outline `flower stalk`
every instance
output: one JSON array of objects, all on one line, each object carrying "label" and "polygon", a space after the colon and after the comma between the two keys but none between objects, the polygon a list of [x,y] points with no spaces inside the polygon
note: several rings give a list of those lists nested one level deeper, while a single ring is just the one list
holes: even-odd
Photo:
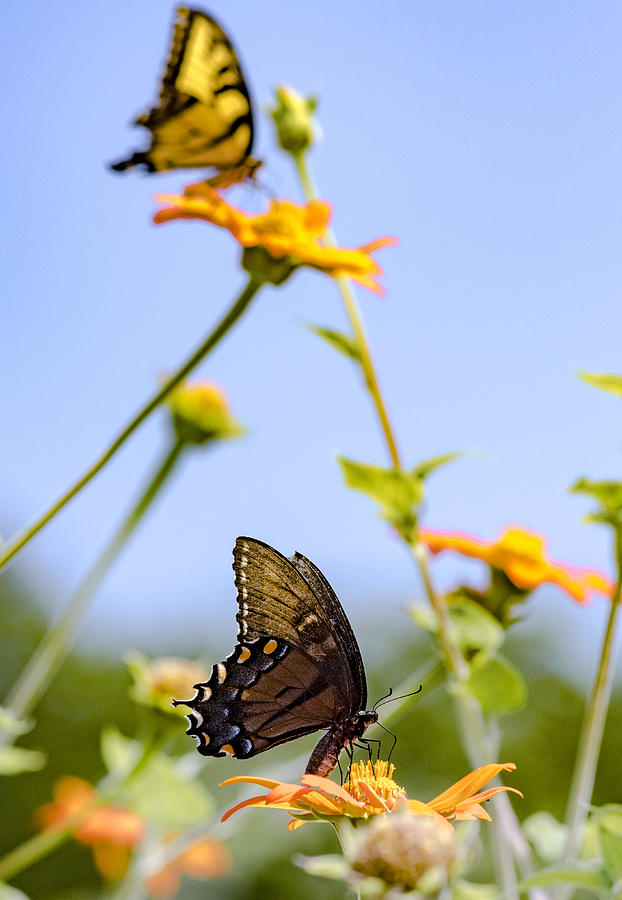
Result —
[{"label": "flower stalk", "polygon": [[[605,630],[599,664],[590,700],[587,707],[579,744],[567,808],[566,823],[570,828],[563,861],[568,862],[577,858],[582,843],[592,795],[608,707],[611,695],[614,671],[613,654],[618,616],[622,598],[622,570],[618,577]],[[562,896],[567,895],[564,888]]]},{"label": "flower stalk", "polygon": [[201,344],[126,425],[91,466],[50,508],[36,519],[28,528],[8,542],[0,552],[0,570],[48,523],[97,475],[136,430],[167,397],[170,393],[217,345],[243,314],[263,283],[251,276],[243,291],[220,321]]},{"label": "flower stalk", "polygon": [[[60,618],[48,631],[30,658],[8,696],[5,705],[8,712],[17,719],[25,718],[36,704],[69,651],[84,615],[102,583],[171,473],[184,446],[183,440],[175,439],[136,503],[121,523],[73,594]],[[13,737],[7,730],[0,730],[0,746],[9,743]]]}]

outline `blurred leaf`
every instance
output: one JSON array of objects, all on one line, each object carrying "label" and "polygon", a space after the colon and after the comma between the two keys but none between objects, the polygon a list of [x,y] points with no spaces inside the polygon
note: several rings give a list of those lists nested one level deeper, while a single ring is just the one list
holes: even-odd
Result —
[{"label": "blurred leaf", "polygon": [[501,655],[490,656],[482,651],[471,661],[469,678],[455,690],[464,690],[477,698],[485,715],[496,715],[509,713],[521,708],[525,703],[527,690],[524,678],[517,668]]},{"label": "blurred leaf", "polygon": [[598,373],[589,373],[579,369],[576,374],[587,383],[602,390],[612,393],[618,396],[622,397],[622,376],[614,374]]},{"label": "blurred leaf", "polygon": [[587,516],[587,521],[609,524],[618,530],[622,525],[622,482],[616,481],[595,481],[585,478],[579,478],[570,488],[571,493],[581,493],[592,497],[600,505],[600,510]]},{"label": "blurred leaf", "polygon": [[214,804],[211,797],[204,786],[194,777],[183,777],[176,762],[161,753],[153,758],[123,790],[122,795],[126,804],[148,822],[165,830],[180,830],[208,817],[213,812]]},{"label": "blurred leaf", "polygon": [[28,896],[21,891],[9,885],[0,883],[0,900],[29,900]]},{"label": "blurred leaf", "polygon": [[526,818],[522,826],[525,834],[534,847],[539,856],[543,861],[551,863],[560,859],[564,850],[568,832],[568,828],[557,820],[553,815],[545,811],[541,811]]},{"label": "blurred leaf", "polygon": [[415,511],[423,499],[423,486],[420,478],[394,468],[386,468],[370,464],[360,463],[337,456],[347,486],[366,494],[376,501],[382,509],[384,518],[399,529],[404,531],[410,536],[416,525]]},{"label": "blurred leaf", "polygon": [[571,867],[556,867],[543,870],[535,875],[523,880],[519,885],[519,891],[526,891],[533,887],[557,884],[574,884],[592,891],[598,896],[611,900],[611,884],[598,865],[592,862],[578,863]]},{"label": "blurred leaf", "polygon": [[460,592],[454,592],[448,598],[448,610],[460,648],[467,657],[481,650],[495,650],[503,644],[505,637],[504,629],[493,615],[476,602]]},{"label": "blurred leaf", "polygon": [[406,540],[414,540],[418,509],[424,498],[424,482],[428,475],[441,466],[461,456],[459,451],[431,458],[421,463],[409,472],[395,468],[389,468],[353,461],[340,456],[337,457],[347,486],[368,495],[380,505],[385,519],[397,528]]},{"label": "blurred leaf", "polygon": [[346,878],[349,872],[349,867],[345,860],[342,856],[335,854],[327,854],[319,856],[311,857],[303,855],[297,855],[294,859],[295,864],[311,875],[328,878],[336,880],[342,880]]},{"label": "blurred leaf", "polygon": [[[181,773],[180,763],[162,752],[151,757],[140,770],[119,793],[119,802],[126,805],[148,822],[164,830],[178,830],[189,826],[210,815],[214,807],[212,799],[205,787],[193,776],[186,776]],[[102,734],[102,754],[109,770],[128,771],[140,757],[143,751],[140,742],[127,738],[110,726]]]},{"label": "blurred leaf", "polygon": [[0,775],[9,776],[17,775],[26,772],[32,772],[41,770],[46,765],[47,759],[46,754],[35,750],[30,750],[19,747],[10,746],[0,747]]},{"label": "blurred leaf", "polygon": [[306,328],[323,339],[331,346],[347,357],[358,362],[361,360],[359,348],[354,338],[342,332],[326,327],[315,325],[312,323],[305,323]]},{"label": "blurred leaf", "polygon": [[142,745],[137,741],[130,740],[120,733],[116,726],[105,726],[102,730],[100,743],[102,758],[109,772],[117,771],[126,772],[136,763],[142,752]]},{"label": "blurred leaf", "polygon": [[622,880],[622,807],[613,804],[600,808],[593,816],[597,823],[600,844],[602,851],[605,870],[613,882],[618,882]]},{"label": "blurred leaf", "polygon": [[411,474],[415,477],[423,481],[433,472],[437,469],[449,463],[457,460],[465,456],[465,451],[453,451],[448,453],[435,456],[423,461],[414,467]]},{"label": "blurred leaf", "polygon": [[452,900],[491,900],[498,895],[498,889],[495,885],[479,884],[470,883],[466,881],[458,881],[453,887],[451,896]]},{"label": "blurred leaf", "polygon": [[4,731],[9,734],[14,736],[24,734],[32,730],[34,723],[25,721],[17,718],[13,712],[5,707],[0,706],[0,730]]}]

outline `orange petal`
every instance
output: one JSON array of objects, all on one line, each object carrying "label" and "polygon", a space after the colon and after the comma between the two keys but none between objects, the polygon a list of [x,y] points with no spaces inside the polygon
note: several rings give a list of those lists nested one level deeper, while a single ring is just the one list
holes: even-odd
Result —
[{"label": "orange petal", "polygon": [[325,777],[308,774],[304,774],[301,779],[302,784],[306,785],[341,799],[348,803],[353,801],[352,797],[342,786],[338,785],[333,781]]},{"label": "orange petal", "polygon": [[287,828],[288,830],[293,831],[306,824],[308,824],[307,822],[297,819],[293,819],[288,823]]},{"label": "orange petal", "polygon": [[298,808],[290,803],[273,803],[267,804],[265,795],[248,799],[239,803],[229,810],[222,816],[221,821],[224,822],[235,812],[243,808],[252,806],[257,807],[283,809],[294,812],[299,812]]},{"label": "orange petal", "polygon": [[514,763],[488,764],[478,768],[464,777],[432,800],[428,801],[428,805],[437,811],[449,811],[460,805],[463,801],[473,796],[485,784],[503,770],[512,772],[516,767]]},{"label": "orange petal", "polygon": [[[277,780],[250,776],[234,776],[219,783],[219,786],[225,786],[236,783],[250,783],[271,789],[284,783]],[[295,785],[291,785],[291,787],[298,787]]]}]

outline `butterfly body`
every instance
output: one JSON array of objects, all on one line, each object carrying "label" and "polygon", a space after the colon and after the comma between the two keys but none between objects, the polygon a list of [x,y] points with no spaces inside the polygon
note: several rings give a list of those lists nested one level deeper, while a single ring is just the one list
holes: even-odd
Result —
[{"label": "butterfly body", "polygon": [[182,168],[214,167],[220,171],[214,179],[220,183],[221,176],[228,183],[252,176],[260,163],[250,157],[254,135],[252,107],[249,94],[236,53],[221,26],[204,11],[179,7],[168,61],[160,90],[159,105],[137,118],[134,124],[147,128],[152,133],[149,147],[111,165],[112,170],[121,171],[138,166],[151,173]]},{"label": "butterfly body", "polygon": [[300,553],[288,559],[266,544],[251,538],[239,537],[234,550],[234,567],[238,598],[238,643],[227,659],[214,665],[209,680],[195,686],[197,696],[187,701],[173,701],[190,707],[188,734],[196,736],[200,753],[207,756],[231,755],[244,759],[277,745],[319,730],[327,731],[314,750],[307,767],[309,773],[327,775],[334,769],[341,751],[363,735],[366,728],[378,719],[375,710],[366,710],[366,680],[359,648],[341,605],[322,573]]}]

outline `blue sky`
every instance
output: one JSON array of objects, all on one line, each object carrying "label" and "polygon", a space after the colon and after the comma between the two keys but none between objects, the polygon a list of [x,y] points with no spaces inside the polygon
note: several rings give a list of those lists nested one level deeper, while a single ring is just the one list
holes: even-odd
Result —
[{"label": "blue sky", "polygon": [[[575,369],[622,372],[620,292],[621,8],[618,3],[366,2],[295,4],[266,0],[260,5],[232,1],[210,10],[233,36],[255,100],[263,183],[276,195],[301,198],[288,159],[279,154],[263,110],[280,82],[318,96],[323,139],[311,158],[321,191],[334,205],[335,226],[342,245],[355,246],[391,233],[401,244],[378,253],[388,296],[358,293],[386,398],[406,464],[459,447],[483,453],[451,466],[430,480],[425,522],[431,527],[467,530],[488,538],[513,522],[547,533],[554,557],[611,571],[607,534],[580,522],[588,504],[565,493],[576,476],[620,477],[620,403],[578,381]],[[174,368],[210,328],[244,284],[233,240],[199,223],[150,224],[155,192],[177,190],[196,175],[116,176],[105,165],[141,145],[143,135],[127,123],[154,101],[174,11],[162,0],[85,4],[62,2],[13,4],[4,11],[1,162],[6,176],[1,248],[5,291],[2,356],[4,438],[0,447],[1,529],[8,534],[25,524],[58,495],[150,393],[161,370]],[[238,533],[256,536],[288,553],[298,548],[316,562],[335,586],[354,622],[400,619],[397,607],[420,594],[410,562],[366,499],[343,489],[334,453],[383,464],[388,458],[367,398],[348,363],[303,329],[303,321],[346,327],[334,284],[317,273],[301,272],[281,290],[266,290],[231,336],[204,364],[200,375],[221,382],[249,433],[245,440],[188,459],[102,590],[86,626],[85,639],[135,643],[150,634],[182,636],[190,615],[209,636],[234,631],[231,550]],[[87,490],[21,555],[22,570],[35,579],[49,608],[57,608],[83,573],[165,445],[163,420],[156,416]],[[259,212],[265,195],[246,189],[235,200]],[[455,578],[456,563],[445,562],[437,576],[447,585]]]}]

